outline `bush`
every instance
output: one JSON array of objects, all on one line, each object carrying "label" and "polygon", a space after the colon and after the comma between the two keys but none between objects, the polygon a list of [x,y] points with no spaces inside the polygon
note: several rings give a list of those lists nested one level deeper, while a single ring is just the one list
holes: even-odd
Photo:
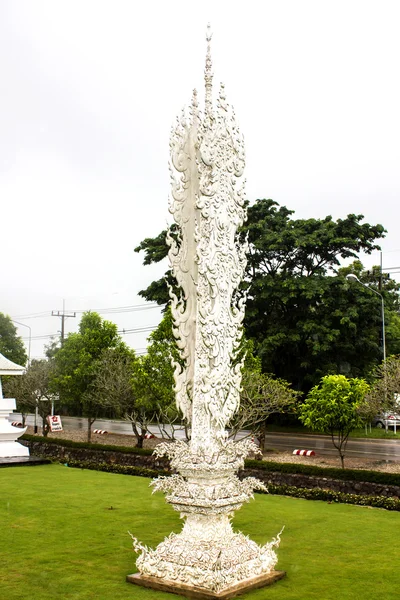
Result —
[{"label": "bush", "polygon": [[388,498],[381,496],[370,496],[331,491],[318,488],[309,489],[305,488],[299,488],[294,486],[269,484],[267,493],[275,495],[282,495],[311,500],[317,500],[339,503],[367,506],[395,511],[400,511],[400,499],[394,498]]},{"label": "bush", "polygon": [[119,465],[120,464],[95,463],[88,461],[70,460],[66,463],[62,463],[69,467],[101,471],[120,474],[138,476],[147,477],[151,478],[170,474],[168,471],[151,469],[143,467]]},{"label": "bush", "polygon": [[41,443],[58,445],[71,448],[83,448],[91,450],[108,451],[123,453],[128,453],[151,456],[154,450],[134,447],[127,447],[103,444],[97,444],[85,442],[77,442],[70,440],[66,440],[59,438],[53,438],[24,434],[20,439],[32,442],[39,442]]},{"label": "bush", "polygon": [[245,468],[254,469],[272,472],[276,472],[307,475],[322,478],[324,477],[346,481],[366,482],[385,485],[391,485],[400,486],[400,474],[395,474],[364,470],[347,469],[328,467],[322,467],[311,465],[288,463],[280,463],[271,461],[249,460],[245,460]]}]

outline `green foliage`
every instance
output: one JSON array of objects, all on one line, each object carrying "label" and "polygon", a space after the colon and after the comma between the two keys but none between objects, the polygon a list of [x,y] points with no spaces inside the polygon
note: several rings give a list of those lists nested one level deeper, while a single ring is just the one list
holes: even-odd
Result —
[{"label": "green foliage", "polygon": [[[145,255],[143,265],[149,265],[153,263],[158,263],[167,257],[169,248],[166,243],[167,230],[163,230],[156,238],[145,238],[134,251],[139,252],[143,251]],[[156,302],[159,304],[168,304],[170,299],[168,289],[168,284],[173,287],[176,285],[175,279],[173,278],[171,270],[167,270],[166,274],[162,279],[154,281],[149,285],[147,289],[139,292],[139,295],[150,301]],[[174,224],[170,230],[170,234],[174,237],[178,227]]]},{"label": "green foliage", "polygon": [[[259,476],[262,477],[262,472],[270,472],[294,474],[299,474],[321,478],[330,478],[345,481],[364,482],[385,485],[391,485],[400,487],[400,475],[396,473],[390,473],[378,471],[372,471],[360,469],[345,469],[330,467],[323,467],[309,464],[277,462],[269,460],[253,460],[249,459],[245,461],[245,470],[257,471],[261,472]],[[92,451],[139,455],[142,456],[153,456],[153,450],[128,446],[118,446],[103,444],[80,442],[58,438],[46,437],[25,434],[20,438],[29,442],[57,446],[74,449],[86,449]],[[160,468],[154,468],[153,470],[160,474]]]},{"label": "green foliage", "polygon": [[392,312],[385,311],[385,320],[386,318],[385,327],[385,333],[387,349],[389,354],[400,355],[400,314],[397,312],[392,311]]},{"label": "green foliage", "polygon": [[384,236],[385,230],[381,225],[362,224],[362,215],[349,215],[344,219],[333,220],[329,216],[323,219],[293,219],[293,212],[271,200],[259,200],[248,209],[248,221],[242,232],[249,234],[250,252],[247,276],[252,280],[245,321],[246,335],[256,341],[256,351],[262,359],[263,369],[293,383],[295,388],[306,392],[326,373],[346,373],[353,376],[365,375],[381,357],[379,342],[380,311],[375,311],[377,298],[366,290],[361,295],[349,286],[343,274],[337,271],[340,261],[346,258],[357,258],[359,251],[370,253],[378,247],[374,240]]},{"label": "green foliage", "polygon": [[[306,393],[327,373],[340,373],[355,377],[365,377],[381,359],[381,318],[379,298],[361,286],[349,285],[344,275],[354,271],[366,285],[377,286],[381,278],[376,269],[371,272],[364,271],[358,257],[359,252],[370,253],[380,248],[375,241],[385,236],[384,226],[362,223],[362,215],[349,214],[346,218],[335,221],[329,216],[322,219],[293,219],[293,212],[271,200],[258,200],[248,208],[248,219],[241,233],[249,236],[250,251],[245,279],[251,284],[244,325],[246,338],[253,340],[256,354],[262,360],[262,370],[292,383],[293,387]],[[389,353],[398,351],[397,321],[399,302],[399,285],[384,274],[382,281],[382,292],[384,296],[388,326],[387,344]],[[135,250],[145,252],[144,264],[158,262],[167,256],[164,231],[154,239],[146,238]],[[169,300],[166,280],[158,280],[140,293],[145,298],[165,305]],[[344,269],[338,269],[342,259],[355,258],[355,263]],[[171,273],[167,272],[167,278],[172,285]]]},{"label": "green foliage", "polygon": [[103,319],[99,314],[92,312],[85,312],[82,317],[79,327],[79,332],[69,334],[60,350],[55,353],[56,374],[53,383],[62,395],[62,401],[71,407],[72,412],[84,415],[88,420],[88,439],[90,440],[91,426],[98,414],[101,404],[101,399],[93,396],[92,389],[98,367],[98,362],[106,350],[114,349],[123,353],[126,347],[117,332],[117,325]]},{"label": "green foliage", "polygon": [[97,451],[108,451],[118,453],[143,455],[146,456],[151,456],[154,451],[150,449],[126,446],[121,446],[84,442],[78,442],[66,439],[58,438],[36,436],[36,435],[25,434],[19,438],[31,442],[35,442],[48,444],[70,448],[85,449]]},{"label": "green foliage", "polygon": [[282,473],[299,474],[321,478],[330,478],[344,481],[365,482],[377,484],[400,486],[400,475],[395,473],[390,473],[360,469],[347,469],[328,467],[324,467],[299,463],[284,463],[267,460],[263,461],[257,460],[245,460],[245,469]]},{"label": "green foliage", "polygon": [[399,412],[400,408],[400,356],[391,356],[383,363],[376,368],[373,374],[373,382],[368,398],[369,402],[380,408],[374,413],[377,414],[380,412],[389,411]]},{"label": "green foliage", "polygon": [[356,379],[348,379],[342,375],[329,375],[322,378],[321,383],[313,388],[309,393],[305,402],[300,409],[300,419],[306,427],[329,434],[338,430],[351,430],[361,426],[356,410],[358,406],[363,400],[369,389],[368,385],[364,380]]},{"label": "green foliage", "polygon": [[330,375],[322,378],[320,384],[312,388],[300,410],[299,420],[308,428],[331,435],[333,446],[338,450],[343,467],[345,450],[349,434],[354,429],[362,425],[362,420],[357,410],[364,400],[369,391],[369,387],[366,381],[361,379],[348,379],[342,375]]},{"label": "green foliage", "polygon": [[28,359],[25,347],[21,337],[17,336],[17,329],[9,316],[2,313],[0,313],[0,353],[13,362],[24,367]]},{"label": "green foliage", "polygon": [[51,338],[49,343],[45,346],[44,350],[45,352],[45,356],[50,360],[54,358],[57,353],[60,349],[61,348],[60,341],[58,338]]},{"label": "green foliage", "polygon": [[132,381],[134,393],[139,403],[158,414],[159,418],[163,416],[167,419],[176,415],[173,372],[171,360],[180,361],[175,339],[172,332],[172,318],[170,310],[167,310],[162,320],[156,329],[148,336],[149,343],[146,354],[138,358],[135,364]]},{"label": "green foliage", "polygon": [[87,394],[94,402],[98,402],[101,406],[111,408],[116,416],[123,417],[131,422],[132,429],[136,437],[138,447],[142,447],[144,439],[153,415],[151,407],[143,402],[135,393],[133,382],[137,360],[134,351],[130,350],[125,346],[120,345],[119,347],[105,349],[95,364],[95,374]]},{"label": "green foliage", "polygon": [[229,425],[233,435],[244,429],[249,429],[259,440],[261,449],[264,449],[265,444],[266,422],[270,415],[276,413],[295,412],[298,399],[301,394],[291,388],[289,383],[261,372],[259,361],[252,359],[248,352],[243,370],[239,409],[232,419]]},{"label": "green foliage", "polygon": [[293,486],[268,484],[268,493],[270,494],[287,496],[309,500],[316,500],[325,501],[331,503],[337,503],[380,508],[392,511],[400,511],[400,499],[396,498],[389,498],[382,496],[370,496],[338,492],[317,488],[307,489],[309,488],[300,488]]},{"label": "green foliage", "polygon": [[143,467],[104,463],[96,463],[88,461],[70,460],[65,464],[69,467],[92,470],[126,475],[146,477],[153,478],[164,475],[165,476],[170,474],[170,472],[166,470],[159,470]]}]

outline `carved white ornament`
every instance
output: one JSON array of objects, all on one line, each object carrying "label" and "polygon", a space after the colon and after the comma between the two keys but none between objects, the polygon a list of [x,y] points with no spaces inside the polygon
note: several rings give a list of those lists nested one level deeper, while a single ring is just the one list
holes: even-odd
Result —
[{"label": "carved white ornament", "polygon": [[179,297],[170,289],[174,331],[184,368],[175,362],[175,389],[177,405],[191,426],[191,441],[158,445],[154,451],[157,456],[167,455],[178,474],[153,480],[153,491],[165,491],[167,500],[185,521],[182,533],[170,535],[153,551],[133,538],[135,551],[141,552],[136,563],[139,572],[144,575],[204,588],[217,592],[237,583],[272,571],[278,559],[273,548],[279,545],[280,535],[262,548],[242,534],[233,532],[230,520],[234,512],[253,497],[253,489],[266,489],[262,483],[251,477],[240,481],[236,474],[249,453],[258,452],[258,448],[249,440],[236,443],[227,440],[226,426],[238,408],[242,365],[236,356],[241,340],[245,298],[238,290],[246,265],[247,244],[238,244],[237,230],[246,218],[244,184],[241,180],[245,164],[243,139],[236,124],[234,114],[227,102],[222,84],[215,110],[212,101],[212,68],[210,52],[210,36],[209,31],[205,73],[205,114],[201,115],[194,90],[189,116],[183,112],[172,132],[170,141],[172,194],[170,208],[180,234],[168,233],[169,257],[173,273],[181,290]]}]

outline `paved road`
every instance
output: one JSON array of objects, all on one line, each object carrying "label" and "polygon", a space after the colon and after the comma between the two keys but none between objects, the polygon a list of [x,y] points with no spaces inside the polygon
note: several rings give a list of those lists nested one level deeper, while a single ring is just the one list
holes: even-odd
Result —
[{"label": "paved road", "polygon": [[[337,455],[337,451],[333,447],[329,436],[300,434],[296,435],[279,433],[268,433],[266,437],[266,447],[282,450],[292,451],[298,449],[315,450],[318,455],[327,456]],[[400,433],[399,439],[387,440],[376,440],[350,439],[347,446],[346,455],[350,457],[358,458],[362,457],[385,461],[400,461]],[[117,433],[129,435],[134,435],[130,423],[121,421],[107,420],[97,420],[92,427],[105,430],[111,433]],[[62,417],[64,429],[87,429],[87,422],[84,418]],[[177,438],[184,439],[184,430],[177,430],[175,434]],[[34,425],[34,415],[29,415],[27,421],[29,425]],[[150,428],[155,435],[160,435],[158,428],[155,426]],[[20,415],[14,414],[15,420],[19,420]],[[249,432],[242,432],[241,438]],[[37,425],[41,425],[41,420]]]},{"label": "paved road", "polygon": [[[315,435],[305,435],[279,434],[269,433],[266,437],[266,446],[279,450],[287,450],[302,449],[313,450],[319,455],[331,456],[337,455],[337,451],[333,446],[329,436]],[[354,438],[349,440],[346,451],[346,457],[351,457],[358,458],[362,457],[377,460],[396,461],[400,461],[400,434],[399,439],[389,440],[367,440]]]}]

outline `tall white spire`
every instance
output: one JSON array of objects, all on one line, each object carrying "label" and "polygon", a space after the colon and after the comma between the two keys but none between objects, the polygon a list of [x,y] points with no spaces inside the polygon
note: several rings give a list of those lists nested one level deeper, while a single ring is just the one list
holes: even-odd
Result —
[{"label": "tall white spire", "polygon": [[212,100],[211,30],[208,25],[205,73],[205,109],[203,117],[198,110],[196,92],[193,96],[188,118],[180,118],[171,133],[170,146],[171,200],[169,205],[179,232],[168,235],[170,265],[179,290],[170,289],[174,333],[181,359],[174,367],[176,402],[191,429],[191,441],[157,445],[155,456],[167,455],[176,474],[154,480],[154,490],[167,492],[167,500],[185,520],[182,533],[169,535],[155,550],[151,550],[133,538],[135,550],[140,553],[136,563],[140,575],[128,576],[128,581],[174,592],[177,585],[217,598],[220,592],[231,590],[240,583],[251,587],[255,580],[267,583],[282,576],[273,570],[278,559],[273,548],[279,545],[279,537],[261,547],[243,535],[232,530],[230,519],[234,511],[251,498],[254,489],[264,489],[263,484],[252,478],[240,481],[235,472],[244,466],[244,457],[259,449],[248,439],[236,443],[227,439],[227,428],[240,403],[241,366],[238,354],[241,340],[245,298],[238,289],[245,272],[247,244],[239,243],[238,230],[246,216],[243,174],[244,166],[244,143],[222,85],[214,108]]},{"label": "tall white spire", "polygon": [[204,75],[205,83],[205,112],[206,116],[211,117],[212,115],[212,85],[213,75],[212,70],[211,47],[211,42],[212,36],[210,23],[208,23],[207,28],[206,40],[207,42],[207,49],[205,67]]}]

